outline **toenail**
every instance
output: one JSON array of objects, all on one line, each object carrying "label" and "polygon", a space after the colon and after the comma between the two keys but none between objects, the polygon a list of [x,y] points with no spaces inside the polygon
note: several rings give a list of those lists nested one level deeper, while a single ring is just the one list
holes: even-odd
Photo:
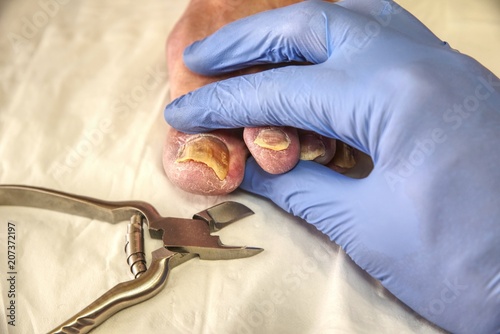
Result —
[{"label": "toenail", "polygon": [[333,164],[338,167],[348,169],[354,167],[356,163],[356,161],[354,157],[354,149],[348,145],[342,142],[338,142],[337,145],[337,149],[334,157],[332,161]]},{"label": "toenail", "polygon": [[263,148],[279,151],[284,150],[288,148],[291,142],[290,138],[285,132],[278,128],[265,128],[260,130],[257,136],[254,141],[255,144]]},{"label": "toenail", "polygon": [[317,136],[311,135],[301,136],[300,159],[303,160],[313,160],[320,157],[324,156],[326,152],[325,146],[322,140],[320,140]]},{"label": "toenail", "polygon": [[219,139],[213,136],[207,135],[202,135],[189,140],[180,148],[176,162],[177,163],[185,163],[191,161],[202,163],[211,168],[220,180],[224,180],[228,174],[229,168],[229,151],[226,145]]}]

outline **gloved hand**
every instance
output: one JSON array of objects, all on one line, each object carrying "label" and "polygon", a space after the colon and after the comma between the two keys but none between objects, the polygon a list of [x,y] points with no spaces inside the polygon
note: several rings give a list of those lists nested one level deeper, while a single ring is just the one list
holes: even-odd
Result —
[{"label": "gloved hand", "polygon": [[259,14],[230,24],[211,36],[188,47],[185,52],[185,61],[191,69],[205,75],[218,74],[261,63],[308,62],[313,65],[292,65],[211,84],[173,101],[164,115],[171,125],[185,132],[201,132],[215,129],[271,125],[301,128],[341,140],[370,155],[375,168],[366,179],[352,179],[312,162],[301,162],[290,172],[280,175],[268,175],[249,159],[242,188],[270,199],[284,209],[314,225],[343,248],[356,263],[379,281],[398,298],[426,318],[447,330],[457,333],[500,333],[500,149],[500,80],[476,61],[454,50],[436,37],[411,15],[391,1],[345,1],[341,5],[311,1]]}]

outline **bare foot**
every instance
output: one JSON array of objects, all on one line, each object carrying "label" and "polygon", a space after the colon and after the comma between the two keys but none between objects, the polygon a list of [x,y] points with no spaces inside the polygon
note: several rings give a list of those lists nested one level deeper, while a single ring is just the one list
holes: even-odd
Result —
[{"label": "bare foot", "polygon": [[[331,162],[335,152],[335,141],[312,133],[299,132],[295,129],[271,127],[257,128],[247,128],[243,130],[220,130],[205,134],[188,135],[169,127],[163,153],[163,164],[167,175],[174,184],[191,193],[210,195],[226,194],[236,189],[242,181],[246,158],[251,153],[262,168],[270,173],[276,174],[286,172],[295,166],[299,159],[312,160],[325,164],[330,163],[331,168],[344,172]],[[182,54],[186,46],[195,41],[204,38],[226,24],[236,20],[259,12],[300,2],[299,0],[191,0],[185,12],[174,28],[167,41],[166,45],[168,68],[171,83],[170,98],[174,99],[209,83],[225,79],[231,76],[255,72],[266,68],[253,68],[230,75],[207,77],[191,72],[183,63]],[[340,157],[341,164],[345,158]]]}]

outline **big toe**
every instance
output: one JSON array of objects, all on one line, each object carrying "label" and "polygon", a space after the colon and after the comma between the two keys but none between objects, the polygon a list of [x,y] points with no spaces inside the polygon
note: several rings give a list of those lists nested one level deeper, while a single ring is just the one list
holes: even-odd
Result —
[{"label": "big toe", "polygon": [[242,181],[248,152],[241,138],[241,132],[234,130],[220,130],[203,134],[186,134],[169,127],[163,151],[163,165],[167,176],[173,184],[186,191],[192,193],[206,195],[223,195],[234,191]]}]

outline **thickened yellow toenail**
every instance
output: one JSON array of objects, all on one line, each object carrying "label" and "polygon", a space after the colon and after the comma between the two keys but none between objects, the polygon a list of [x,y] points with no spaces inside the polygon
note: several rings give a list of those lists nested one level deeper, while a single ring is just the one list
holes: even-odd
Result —
[{"label": "thickened yellow toenail", "polygon": [[224,180],[228,174],[229,166],[229,151],[226,145],[222,141],[215,137],[209,136],[201,136],[190,140],[186,143],[179,153],[179,156],[176,161],[178,163],[183,163],[189,161],[193,161],[203,163],[212,169],[220,180]]},{"label": "thickened yellow toenail", "polygon": [[346,144],[342,142],[338,141],[337,144],[337,149],[334,157],[332,161],[334,165],[338,166],[339,167],[348,169],[354,167],[356,163],[353,153],[354,153],[353,148]]},{"label": "thickened yellow toenail", "polygon": [[325,146],[321,140],[317,140],[313,143],[309,143],[305,144],[301,143],[300,159],[303,160],[313,160],[317,158],[325,155],[326,151]]},{"label": "thickened yellow toenail", "polygon": [[273,128],[267,128],[261,130],[258,134],[254,141],[255,144],[263,148],[279,151],[287,149],[289,146],[291,141],[287,134],[279,129]]}]

